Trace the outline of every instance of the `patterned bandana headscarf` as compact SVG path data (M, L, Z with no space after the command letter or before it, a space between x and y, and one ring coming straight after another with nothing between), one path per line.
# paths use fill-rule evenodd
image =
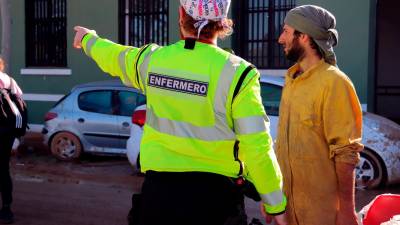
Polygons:
M197 21L194 25L197 30L198 28L198 33L197 38L199 38L201 30L209 23L209 20L215 21L219 21L227 17L231 1L232 0L180 0L180 4L184 9L187 14Z
M337 45L339 36L337 30L335 29L336 21L334 15L325 9L317 6L311 5L305 5L294 8L287 13L284 23L292 27L296 30L306 34L310 36L317 44L324 54L325 61L332 65L336 65L336 57L334 52L333 47Z

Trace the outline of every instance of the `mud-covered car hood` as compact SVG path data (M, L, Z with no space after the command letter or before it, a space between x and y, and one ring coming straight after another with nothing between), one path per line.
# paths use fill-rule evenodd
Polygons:
M378 115L366 112L364 112L363 115L363 126L372 130L375 131L374 134L379 136L388 140L390 140L394 143L400 144L400 125L388 119ZM369 140L370 143L373 140Z
M364 112L363 115L363 143L366 148L373 149L378 153L385 163L387 168L389 177L391 177L396 180L400 180L400 125L390 120L375 114Z

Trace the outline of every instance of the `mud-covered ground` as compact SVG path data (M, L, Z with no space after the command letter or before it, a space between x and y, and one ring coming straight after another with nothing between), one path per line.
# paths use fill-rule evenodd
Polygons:
M16 219L15 224L21 225L126 225L126 216L130 208L130 198L133 192L139 192L144 178L131 168L126 158L120 157L113 157L84 155L80 161L74 162L60 162L50 155L47 148L42 144L40 134L28 134L24 142L13 156L11 164L14 183L14 198L13 209ZM383 193L400 193L400 185L375 190L357 191L356 198L357 210L359 210L378 194ZM249 218L256 218L261 219L257 203L247 200L246 205Z

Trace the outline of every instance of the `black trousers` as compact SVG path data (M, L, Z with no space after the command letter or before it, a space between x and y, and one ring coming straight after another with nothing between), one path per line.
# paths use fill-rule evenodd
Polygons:
M10 206L12 202L12 183L10 173L10 158L12 146L15 138L16 137L5 135L4 134L0 136L0 188L3 206Z
M140 197L140 210L138 224L143 225L238 225L247 224L247 218L244 209L244 197L229 178L224 176L210 173L194 172L160 172L148 171L145 176L145 180L142 187L142 193Z

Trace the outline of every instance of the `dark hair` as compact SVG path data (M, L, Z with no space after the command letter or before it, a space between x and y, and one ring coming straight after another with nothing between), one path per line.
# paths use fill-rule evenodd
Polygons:
M220 39L224 38L232 34L233 30L232 25L233 27L233 21L230 19L226 18L219 21L215 21L209 20L208 24L204 26L200 33L200 39L208 39L212 38L216 33ZM182 28L187 32L195 36L197 36L198 29L194 27L194 24L198 21L194 20L190 15L188 15L185 11L182 18Z
M310 37L310 47L315 50L318 56L322 58L324 58L324 54L322 50L317 44L314 39ZM294 33L295 38L297 38L302 34L306 34L297 30L295 30Z

